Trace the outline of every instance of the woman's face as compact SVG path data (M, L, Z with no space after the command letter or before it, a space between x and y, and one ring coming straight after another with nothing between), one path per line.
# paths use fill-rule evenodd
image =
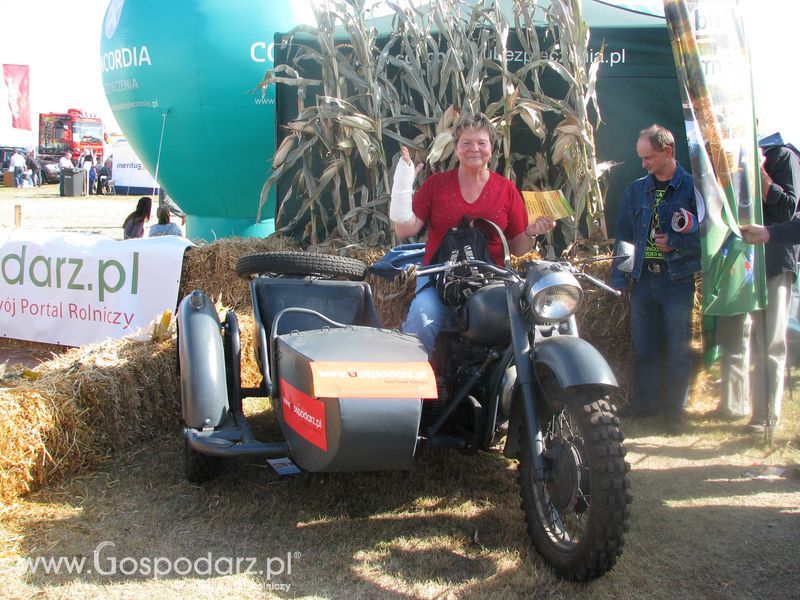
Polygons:
M492 154L492 144L489 132L483 129L468 128L463 130L456 144L456 154L459 160L460 165L470 168L481 168L488 164Z

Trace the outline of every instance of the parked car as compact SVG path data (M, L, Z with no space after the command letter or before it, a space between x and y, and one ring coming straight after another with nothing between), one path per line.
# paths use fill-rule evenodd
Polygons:
M42 180L42 183L60 183L60 168L57 162L47 159L43 159L39 158L38 160L40 165L40 172Z
M40 166L40 172L43 183L59 183L60 179L60 170L57 161L47 158L38 157L37 160ZM0 146L0 165L3 172L7 171L10 158L17 149L25 153L25 148L9 146Z
M24 149L20 147L6 146L0 146L0 165L2 165L2 171L4 172L8 170L9 161L14 152L18 150L22 151L24 154Z

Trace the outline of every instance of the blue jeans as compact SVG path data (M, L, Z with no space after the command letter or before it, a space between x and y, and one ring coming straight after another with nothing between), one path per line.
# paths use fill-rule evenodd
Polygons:
M24 170L18 167L14 167L14 182L15 188L21 188L23 185L23 180Z
M695 287L693 278L680 282L673 281L664 269L661 273L653 273L644 267L639 278L633 285L631 302L631 323L634 353L634 404L641 412L654 414L660 410L669 418L679 416L686 405L691 378L692 362L690 347L691 321Z
M435 289L432 285L420 290L431 279L425 276L417 278L415 296L410 305L407 317L401 328L403 332L415 335L419 338L430 357L439 332L444 325L450 326L454 320L454 309L442 303Z

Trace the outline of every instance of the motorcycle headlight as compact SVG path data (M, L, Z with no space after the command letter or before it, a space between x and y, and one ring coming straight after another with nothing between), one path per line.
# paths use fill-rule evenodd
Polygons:
M565 286L557 285L546 288L534 296L533 301L531 305L536 315L541 318L548 321L560 321L569 318L576 310L580 302L582 293L580 288L576 288L572 286Z
M556 263L538 263L530 268L526 280L526 294L527 300L536 317L544 321L561 321L567 319L577 310L582 298L582 288L573 275Z

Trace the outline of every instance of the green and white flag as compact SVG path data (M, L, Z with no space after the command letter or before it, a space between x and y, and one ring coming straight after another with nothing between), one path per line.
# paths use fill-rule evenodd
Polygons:
M692 168L695 184L703 199L704 210L699 216L702 234L702 311L704 315L733 315L764 308L766 304L766 286L763 245L753 246L742 241L738 224L761 223L762 217L758 154L749 56L742 15L743 3L738 0L663 0L680 86Z

